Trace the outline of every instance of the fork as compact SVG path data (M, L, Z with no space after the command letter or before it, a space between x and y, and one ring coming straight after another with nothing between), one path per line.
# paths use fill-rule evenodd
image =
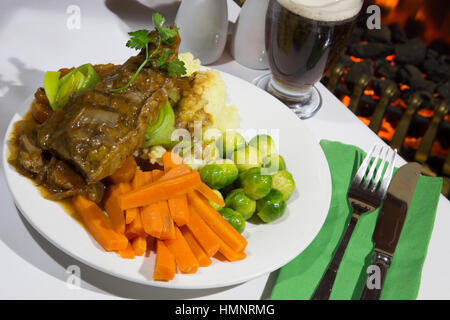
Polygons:
M374 145L364 159L350 185L347 195L348 200L352 208L352 214L346 230L342 238L326 271L311 298L313 300L325 300L329 299L339 266L341 262L350 239L353 232L361 215L367 213L371 212L379 208L386 195L387 189L392 177L396 152L388 147L384 147L380 145L378 152L376 152L378 146ZM383 171L388 157L390 160L387 169L382 180ZM377 153L374 160L370 165L370 159ZM380 158L382 162L377 166Z

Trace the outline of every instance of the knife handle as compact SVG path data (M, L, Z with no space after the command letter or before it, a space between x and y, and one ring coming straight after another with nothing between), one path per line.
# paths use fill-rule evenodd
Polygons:
M373 262L373 266L377 267L373 276L378 277L380 279L375 279L374 283L369 284L369 280L371 280L372 275L368 275L363 291L360 298L362 300L379 300L387 271L391 263L391 257L381 253L375 251ZM379 274L375 273L379 270Z
M352 216L345 232L340 242L338 247L335 252L333 258L330 263L320 282L310 300L328 300L332 290L336 276L338 270L348 244L354 229L357 223L358 219L357 215L352 215Z

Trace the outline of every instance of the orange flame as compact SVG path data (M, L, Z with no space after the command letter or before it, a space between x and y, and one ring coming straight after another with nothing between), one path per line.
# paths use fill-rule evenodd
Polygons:
M432 117L434 113L434 111L430 109L427 109L423 108L425 109L420 109L417 113L423 117L428 118Z
M391 103L394 106L399 106L404 109L408 108L407 107L407 106L402 99L396 99L395 101Z
M409 88L411 87L405 84L401 83L400 86L400 90L402 91L411 89Z
M385 8L390 10L391 9L395 8L397 5L399 0L376 0L376 4L381 6Z
M347 107L349 106L351 98L349 96L345 95L346 96L342 97L341 102Z
M377 134L380 138L388 142L391 141L395 132L395 128L391 124L385 117L382 121L379 132ZM436 139L432 145L431 154L439 156L445 158L450 151L450 147L444 148ZM404 145L414 150L418 149L422 140L422 137L414 138L416 137L406 137L404 141ZM422 109L417 112L423 116L431 117L433 113L433 110L427 109ZM407 107L405 103L401 99L397 99L391 104L397 105L403 108ZM356 116L368 127L370 123L370 118L361 116ZM348 107L351 98L346 95L341 98L342 103ZM450 115L447 115L443 118L447 121L450 121Z
M350 56L350 58L353 62L357 63L362 61L363 59L362 58L358 58L353 56Z
M385 119L383 119L380 129L378 133L378 136L383 139L389 142L390 141L391 141L394 134L395 130L389 122Z

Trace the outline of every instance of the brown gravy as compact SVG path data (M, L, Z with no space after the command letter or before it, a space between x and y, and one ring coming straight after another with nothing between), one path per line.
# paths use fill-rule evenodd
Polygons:
M39 191L43 198L48 201L52 201L58 203L64 211L70 215L74 220L81 224L82 222L79 217L72 205L70 199L58 200L52 200L46 199L52 194L49 190L43 186L38 184L27 172L18 166L15 160L15 151L18 148L17 143L17 128L15 123L10 134L9 133L8 142L7 155L8 163L12 166L22 175L29 179L35 186ZM34 99L30 106L30 109L26 113L21 120L27 120L34 121L32 114L33 104L35 103Z

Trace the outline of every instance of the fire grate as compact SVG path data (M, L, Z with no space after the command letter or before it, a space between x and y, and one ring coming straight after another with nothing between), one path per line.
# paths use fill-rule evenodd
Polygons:
M331 91L372 130L399 152L407 161L418 161L424 165L423 174L444 177L443 193L448 197L450 192L450 58L448 45L442 41L433 41L426 45L423 40L417 37L409 38L402 28L395 24L391 25L382 24L381 29L368 30L365 26L365 19L361 19L349 39L346 51L332 69L322 80L326 87Z

